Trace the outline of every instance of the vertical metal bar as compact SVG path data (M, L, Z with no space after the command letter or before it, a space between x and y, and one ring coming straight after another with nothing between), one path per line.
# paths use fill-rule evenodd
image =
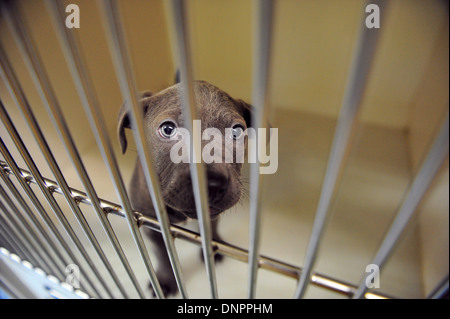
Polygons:
M254 107L254 111L252 117L252 125L256 132L257 153L261 143L265 143L266 141L262 141L258 133L259 128L264 128L268 117L268 84L270 68L270 59L272 36L272 27L274 4L272 0L255 0L256 11L254 27L255 35L253 54L253 76L252 103ZM249 271L248 294L248 298L254 298L256 291L257 272L259 267L259 248L260 238L261 216L263 177L260 173L260 164L258 160L254 163L251 163L250 172L250 213L249 236ZM258 158L256 153L253 158Z
M155 206L155 210L160 209L158 216L166 225L164 239L166 247L170 247L170 254L172 266L178 263L173 243L173 239L170 234L167 227L168 219L161 214L162 205L161 200L155 197L155 188L150 186L156 186L156 176L151 168L151 159L147 144L145 138L145 134L142 123L135 121L142 119L142 109L138 101L135 80L131 64L131 60L127 49L126 38L122 26L118 9L117 3L110 1L98 1L104 24L108 37L114 64L122 93L124 99L132 103L132 120L138 125L137 129L133 132L144 172L148 188ZM141 235L137 225L132 219L132 209L124 191L123 201L124 208L130 229L147 270L147 272L155 293L159 298L164 298L163 292L157 278ZM181 281L181 267L178 265L174 267L174 272L182 294L186 293Z
M27 259L31 262L33 262L37 265L41 265L45 266L40 258L36 255L36 251L32 245L33 240L27 233L23 231L24 229L13 217L13 216L3 203L3 202L0 198L0 223L5 227L12 238L14 238L15 242L23 254L23 258ZM42 262L38 262L39 259Z
M320 244L329 215L330 206L335 196L339 183L342 174L347 162L349 152L352 142L354 130L356 125L363 95L366 85L380 31L378 28L370 29L366 26L364 17L361 21L359 35L354 52L343 100L342 106L337 125L324 179L312 231L308 245L303 269L300 276L300 280L295 295L296 298L302 298L311 279L311 272L315 262ZM370 1L380 6L380 17L384 17L383 10L386 4L385 1L380 0L376 1Z
M208 191L206 181L206 175L203 163L201 161L201 143L198 143L198 139L193 138L193 120L201 120L196 107L195 98L192 64L190 45L190 40L189 27L187 21L186 2L182 0L172 0L171 5L176 43L175 44L179 64L181 84L182 88L181 93L181 102L184 112L185 126L190 133L190 152L191 156L190 169L196 208L200 227L200 231L202 238L202 245L206 269L210 284L211 294L212 298L218 298L217 284L215 271L213 250L211 245L212 237L209 212L208 195Z
M39 200L34 193L30 186L27 182L22 176L18 167L6 146L4 143L2 138L0 138L0 152L3 156L8 164L27 195L31 201L42 219L51 232L56 238L63 248L66 253L72 261L71 263L58 252L60 251L55 251L66 266L70 264L75 263L81 266L81 264L73 253L68 245L60 233L57 228L48 215L45 209ZM86 276L86 281L90 286L96 295L100 296L99 292L93 284L89 277ZM35 179L37 177L33 175Z
M46 187L45 182L36 165L30 155L7 113L2 102L0 100L0 117L8 131L15 145L18 149L21 155L25 161L38 185L46 200L52 209L55 215L71 240L75 245L87 263L104 287L108 294L110 294L108 287L101 276L97 268L83 246L81 242L56 201L53 197L49 189ZM85 272L86 281L93 287L95 287L89 276ZM80 266L80 263L75 259L72 260L76 261Z
M381 269L385 262L387 260L398 243L399 239L405 228L408 224L421 200L430 186L439 169L448 155L449 149L449 117L448 114L427 156L420 169L416 175L400 208L388 232L384 238L381 245L374 258L372 264L376 265ZM367 290L366 275L352 298L362 298Z
M0 223L0 253L3 248L5 248L10 251L14 252L15 248L14 247L14 243L11 243L11 240L8 234L7 235L8 230L3 226L3 223ZM0 283L1 285L1 280Z
M10 247L15 254L21 256L19 257L24 258L28 255L22 250L22 248L20 244L18 244L16 236L13 234L11 234L11 230L6 224L3 220L3 217L0 216L0 230L1 234L6 241L6 242Z
M57 265L54 258L53 259L49 252L54 252L56 256L58 261L62 263L63 261L58 248L54 243L54 240L50 237L48 233L40 223L35 215L22 196L7 175L2 167L0 170L0 176L8 188L11 193L22 208L25 213L30 221L32 225L39 233L44 240L47 245L41 245L41 247L47 256L47 258L52 264L52 273L59 277L60 281L61 280L66 277L64 273L61 269L65 267L65 265ZM12 168L10 168L13 174Z
M128 297L125 291L96 238L93 232L88 224L70 191L67 183L55 160L49 147L43 135L34 115L15 75L9 65L10 65L3 50L0 45L0 77L2 77L15 102L32 132L41 151L50 167L67 202L89 240L92 246L104 264L116 284L123 295Z
M49 273L51 273L52 268L39 252L43 246L38 235L31 226L30 224L18 210L16 206L0 184L0 196L9 208L2 204L0 211L3 211L6 220L10 220L13 224L13 227L19 230L18 232L25 238L25 242L32 257L31 262L36 262L35 265L38 265L43 268ZM12 214L10 210L12 210Z
M449 277L448 273L445 277L435 288L429 295L427 298L430 299L437 299L448 298L449 288Z
M47 75L43 69L36 50L35 50L31 39L25 29L25 25L17 22L9 17L9 12L5 10L6 16L22 55L31 73L32 78L41 96L41 98L66 148L80 178L97 215L112 245L119 257L141 298L143 298L144 294L131 268L120 244L101 206L97 195L82 162L76 147L67 126L55 95L49 83ZM14 19L19 19L17 13Z
M86 113L90 119L90 123L103 157L114 183L118 197L124 210L132 214L132 208L127 195L126 190L111 144L95 94L92 90L92 86L85 70L84 63L77 47L76 41L71 32L64 27L61 7L58 2L52 2L48 1L47 4L53 15L56 27L59 31L59 38L76 86ZM172 237L168 228L169 223L161 197L159 190L159 186L150 161L148 160L147 164L142 167L149 167L151 179L153 185L152 189L157 189L153 195L155 208L166 237L166 246L173 262L175 276L179 285L182 297L186 299L187 295L181 275L181 269L175 249ZM162 210L164 216L159 216ZM144 144L147 148L147 143ZM142 118L138 116L139 120Z

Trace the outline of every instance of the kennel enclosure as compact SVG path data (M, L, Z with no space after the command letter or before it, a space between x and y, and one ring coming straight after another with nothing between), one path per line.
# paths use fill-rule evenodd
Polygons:
M146 286L150 280L158 298L163 296L154 272L151 243L147 243L141 229L147 227L163 232L182 298L196 295L185 273L196 280L193 269L204 268L203 281L211 298L222 297L221 286L229 275L217 273L227 268L233 275L234 264L214 265L213 253L219 253L245 263L239 297L271 296L269 291L258 291L262 281L273 286L273 274L286 276L290 283L278 289L293 297L302 297L314 287L321 287L345 297L433 297L448 291L448 229L448 190L448 129L448 8L441 0L425 5L413 0L409 6L396 1L350 1L338 4L327 1L313 5L306 2L281 1L231 2L180 1L127 4L119 1L77 2L80 9L80 28L68 28L65 23L69 2L40 1L30 4L19 2L2 6L0 62L2 82L1 93L1 234L3 268L1 289L15 297L38 297L25 285L14 285L21 278L10 271L11 260L24 260L28 270L38 267L56 281L66 282L68 265L78 265L81 276L78 296L114 298L148 297ZM238 93L244 91L237 82L247 83L248 99L256 108L256 128L267 118L271 118L280 135L280 170L271 177L258 174L258 162L249 167L249 204L225 216L232 234L237 226L232 224L235 217L248 231L248 242L237 244L212 242L203 167L202 163L193 163L191 169L199 214L199 232L169 224L144 132L137 95L144 84L159 89L172 85L176 67L189 95L184 98L188 124L197 117L191 84L198 75ZM405 228L410 235L400 253L397 269L406 269L413 292L409 295L398 294L402 287L380 292L376 288L368 290L364 265L378 265L381 270L380 287L390 285L383 272L385 263L401 241ZM156 221L131 210L125 186L135 155L142 161L158 216ZM133 134L135 153L120 157L114 137L115 116L123 100L131 101L136 129ZM318 56L313 68L288 72L287 57L311 62L317 53L307 51L324 46L333 25L345 40L331 55ZM347 198L357 187L362 189L355 197L367 198L367 193L389 213L359 219L368 208ZM179 238L202 246L206 266L194 266L180 245ZM275 233L269 245L294 251L294 262L272 257L263 252L266 232ZM248 12L247 28L227 38L219 27L225 16L242 28L242 12ZM371 3L380 8L381 28L367 28L365 7ZM300 111L274 105L303 103L294 91L301 91L304 100L315 99L316 108L307 106ZM282 37L295 23L295 17L317 28L291 31L287 39ZM327 78L340 78L333 90L325 84L307 95L308 90ZM295 201L296 184L301 178L301 192L315 192L301 203ZM359 263L353 276L332 268L347 268L345 259ZM149 29L157 28L149 39L133 35L134 28ZM423 31L410 35L410 43L402 37L410 31L411 16ZM299 178L294 167L313 168L320 163L319 173L312 177L306 169ZM223 36L224 53L213 47L215 31ZM337 108L327 110L326 94L339 99ZM308 13L324 18L317 24L304 16ZM291 225L299 216L309 222L297 227ZM300 231L304 237L301 243L290 246ZM364 257L339 257L347 250ZM336 60L346 62L332 70L326 69ZM330 253L332 262L323 267L325 253ZM241 64L251 71L241 78ZM232 46L234 39L237 44L254 43L243 48ZM230 61L235 62L237 71L228 71ZM387 89L381 100L369 101ZM297 161L291 160L290 152L298 152ZM354 230L365 227L368 237ZM327 275L328 271L345 274L342 280L339 275ZM217 19L218 30L210 31L215 24L211 16ZM375 112L383 102L390 107ZM156 74L166 77L155 84ZM399 68L387 71L389 62ZM400 89L387 90L394 82ZM138 14L145 9L150 19ZM56 287L46 290L57 296ZM202 61L207 53L215 58ZM407 286L403 277L397 284ZM309 154L305 149L309 144L313 152ZM274 227L266 229L268 219ZM367 187L374 182L382 187ZM292 191L284 185L293 183ZM293 166L294 174L285 170ZM410 56L395 52L409 52Z

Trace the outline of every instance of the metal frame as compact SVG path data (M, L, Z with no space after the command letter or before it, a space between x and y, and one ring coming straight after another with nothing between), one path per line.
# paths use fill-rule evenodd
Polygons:
M0 237L14 252L63 281L65 276L60 267L72 263L86 263L91 272L84 273L87 285L81 288L94 297L114 297L109 282L102 276L54 198L54 194L62 195L99 258L124 298L129 296L81 210L80 204L87 204L92 207L110 242L139 296L144 297L143 291L108 219L108 213L123 217L126 221L157 298L165 298L140 231L142 226L162 233L181 296L188 297L174 241L178 238L200 245L203 251L211 298L219 298L214 261L214 252L248 263L248 298L255 298L258 270L262 268L299 280L294 298L302 298L310 285L319 286L351 298L389 298L366 289L365 276L357 286L314 272L314 266L339 181L346 164L358 118L358 113L369 75L379 33L378 29L369 29L362 23L351 66L314 223L303 268L259 254L263 179L259 172L259 162L252 164L250 168L250 221L248 250L226 243L214 241L211 233L205 170L200 160L201 150L194 135L193 121L199 118L195 102L192 61L185 0L171 0L169 11L173 19L176 56L183 88L182 103L188 130L192 133L191 152L193 159L190 167L201 234L170 224L153 164L153 158L145 139L142 111L118 3L112 0L98 1L116 72L123 98L130 102L134 137L157 217L153 219L132 210L95 93L75 37L71 31L64 27L64 9L59 1L45 0L75 85L120 202L119 205L99 198L91 182L34 45L27 27L13 4L4 5L0 9L40 96L83 185L84 191L70 188L56 162L4 50L0 45L0 76L34 136L39 147L56 180L48 179L42 176L2 102L0 100L0 118L28 168L20 168L0 137L0 151L5 161L0 160L0 177L7 190L0 183ZM421 168L416 175L395 218L372 262L382 267L391 254L442 164L448 155L448 115ZM253 127L263 127L269 113L268 104L272 31L272 22L276 6L273 0L255 0L255 34L252 103L255 108ZM36 184L65 232L63 236L50 217L30 184ZM438 297L448 290L448 276L430 297ZM66 237L74 244L82 260L72 252ZM385 0L374 1L385 11ZM20 191L11 179L12 174L21 187ZM37 219L33 211L37 212L44 222L44 226ZM33 207L29 206L22 194L26 195Z
M354 130L358 122L358 116L371 65L380 31L379 29L367 29L364 19L361 19L359 32L350 69L341 109L336 128L329 158L313 226L305 258L305 264L295 296L299 298L304 296L308 284L311 279L311 271L314 266L330 213L329 213L331 205L335 197L343 171L346 165L354 134ZM379 11L383 10L385 5L384 1L374 1L381 7Z
M319 273L313 271L311 284L320 287L330 290L347 297L352 297L358 286L356 286L338 279ZM293 279L298 279L303 268L263 255L259 255L259 268L271 271ZM223 242L219 242L212 240L211 244L215 252L245 263L249 262L249 251L243 248ZM200 246L202 245L202 240L198 233L177 225L170 225L170 232L174 238L184 240ZM162 232L158 220L135 212L135 217L139 226L148 228L152 230ZM103 199L99 199L105 215L110 214L124 218L126 215L121 206L109 201ZM79 204L92 205L88 197L84 192L70 188L71 196L76 199ZM45 183L55 194L64 195L56 182L49 179L45 179ZM9 175L12 175L12 170L6 162L0 160L0 172L4 172L5 176L9 181ZM32 175L26 170L20 169L21 177L31 183L36 183ZM366 297L383 299L392 297L388 295L370 292L366 293Z

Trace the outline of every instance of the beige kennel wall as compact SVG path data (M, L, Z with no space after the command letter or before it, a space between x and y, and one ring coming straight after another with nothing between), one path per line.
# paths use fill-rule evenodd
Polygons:
M417 168L442 117L448 109L448 8L445 1L398 0L389 1L390 5L381 27L383 31L363 105L361 130L367 129L385 133L387 148L378 140L371 144L356 147L354 151L369 149L389 152L396 165L379 163L382 172L400 171L399 175L385 181L386 185L400 183L404 189ZM275 19L273 60L270 93L275 127L279 127L280 143L296 143L295 133L296 117L301 118L298 122L311 126L311 135L322 123L329 123L324 133L311 136L315 144L324 144L321 160L326 161L333 125L340 108L363 1L312 1L278 0ZM196 78L209 81L235 96L250 100L251 92L252 36L252 1L193 0L189 2ZM172 84L175 72L164 1L128 1L120 1L122 9L139 88L158 91ZM412 229L409 241L408 255L417 260L421 275L421 291L415 292L411 296L425 296L448 271L448 161L422 206L417 228ZM32 33L80 151L91 154L96 145L81 107L45 8L42 1L20 1L22 12L31 28ZM112 139L115 135L117 113L122 100L95 1L73 1L65 2L79 4L81 12L81 29L76 29ZM0 21L0 37L34 108L43 110L42 104L3 22ZM44 111L36 113L46 128L46 136L50 145L67 171L72 171L66 154ZM93 184L97 186L100 195L115 198L113 192L106 191L109 182L96 179ZM312 218L318 191L311 192L310 206L297 209L308 210L307 218ZM320 167L315 174L304 173L303 178L310 178L320 185L324 167ZM364 179L378 163L363 166L359 176ZM275 183L282 183L282 177L289 177L284 168L280 167L280 175L271 177ZM302 178L301 171L291 182L294 191L304 192L296 181ZM5 104L12 105L4 86L0 83L0 92ZM382 201L397 202L402 195L395 193L395 200L386 198L390 192L382 192ZM15 120L21 123L20 115L12 106L8 108ZM289 147L284 147L280 159L290 158ZM33 140L25 127L20 127L25 139ZM402 149L389 141L394 136L401 141ZM37 148L31 151L37 160L42 159ZM287 207L299 206L298 202L284 202ZM82 188L75 177L71 186ZM356 189L355 198L367 196ZM1 135L6 138L7 134L0 125ZM267 213L279 213L270 208ZM93 172L98 170L88 167L88 171ZM297 153L292 157L302 159ZM378 196L375 188L372 195ZM280 165L288 162L280 160Z

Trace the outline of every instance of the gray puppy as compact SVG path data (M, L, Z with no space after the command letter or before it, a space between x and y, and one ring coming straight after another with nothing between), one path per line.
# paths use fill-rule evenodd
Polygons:
M144 121L148 140L154 157L154 166L160 180L162 194L171 223L176 223L184 221L188 218L197 218L190 173L189 163L175 163L171 160L170 153L172 147L177 141L170 138L175 136L179 128L184 126L183 112L180 105L180 83L155 94L144 92L140 101L145 115ZM207 128L217 128L221 132L223 139L222 143L225 148L226 138L234 139L247 138L243 132L250 126L251 106L243 101L234 99L218 88L204 81L195 81L195 98L201 121L202 132ZM205 165L207 177L208 193L213 236L214 240L220 240L217 230L217 217L224 211L235 205L240 199L242 191L241 172L242 163L233 162L227 163L223 160ZM146 185L145 179L139 159L137 159L129 188L130 199L134 210L152 217L156 217L151 198ZM156 272L165 295L177 293L177 286L161 234L155 231L148 231L148 235L155 246L159 263ZM129 114L129 108L125 103L120 111L118 125L118 135L123 154L127 147L125 128L131 128ZM232 136L227 136L225 130L231 128ZM222 256L216 255L216 260L220 260ZM233 147L238 143L232 143Z

